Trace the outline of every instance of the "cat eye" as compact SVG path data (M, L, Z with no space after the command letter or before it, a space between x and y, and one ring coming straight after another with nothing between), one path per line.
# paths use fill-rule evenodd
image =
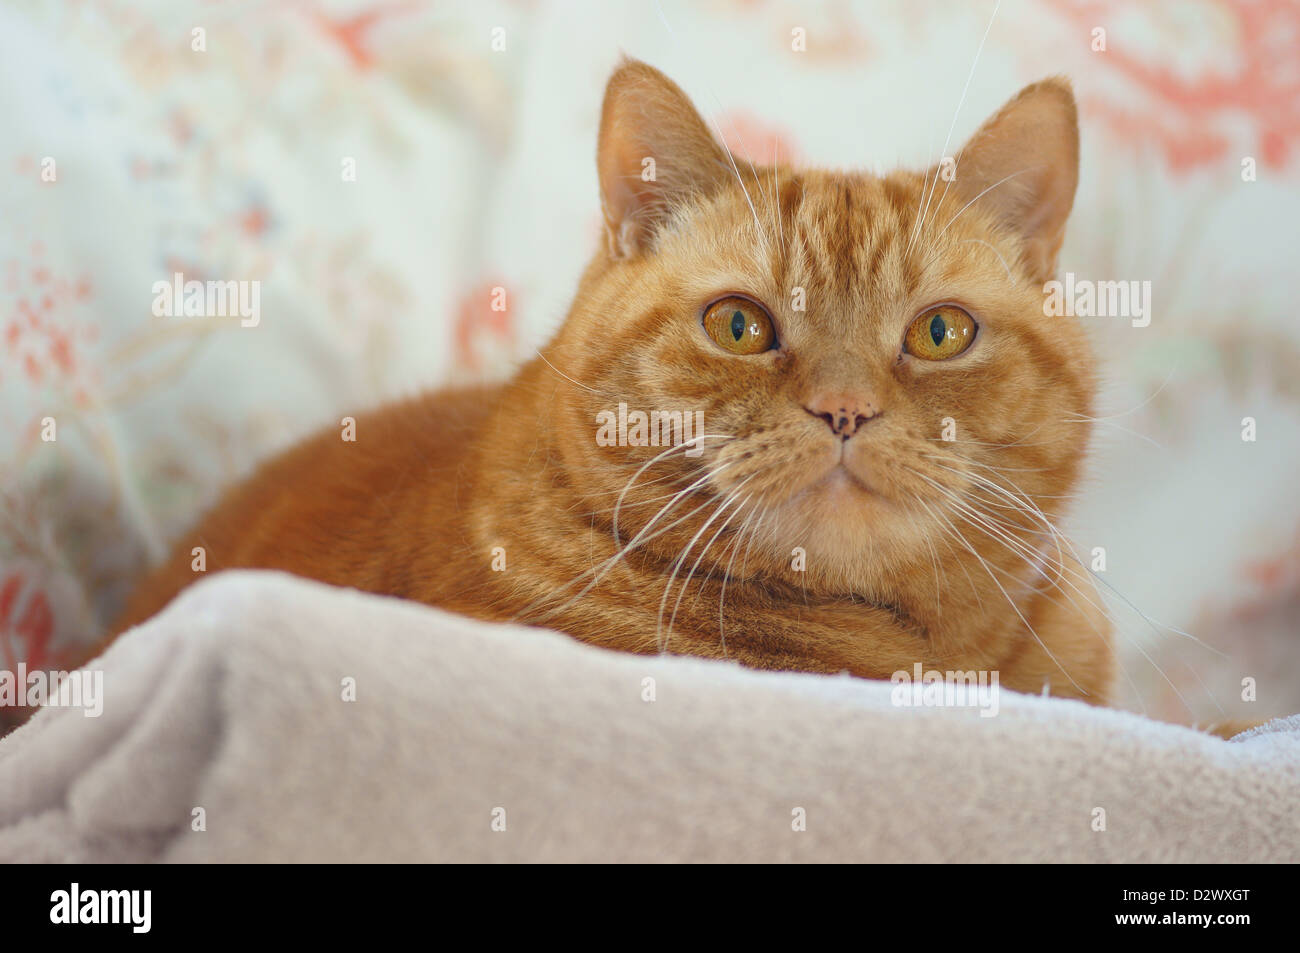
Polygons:
M704 328L712 340L728 352L739 355L755 355L775 347L775 331L771 317L763 307L755 302L739 296L729 296L713 303L706 308L702 320Z
M964 310L954 305L943 305L926 309L913 320L906 333L904 341L904 351L923 360L940 361L954 357L967 350L974 340L976 332L975 322Z

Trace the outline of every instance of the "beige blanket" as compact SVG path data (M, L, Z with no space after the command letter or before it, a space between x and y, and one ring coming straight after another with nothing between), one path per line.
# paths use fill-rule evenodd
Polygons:
M154 620L124 636L92 669L103 673L102 715L50 707L0 744L0 861L584 861L1300 861L1300 717L1280 721L1230 741L1078 703L1002 692L993 718L973 708L899 706L889 684L836 677L752 672L726 663L608 653L548 632L476 622L422 606L324 586L275 573L233 572L205 579Z

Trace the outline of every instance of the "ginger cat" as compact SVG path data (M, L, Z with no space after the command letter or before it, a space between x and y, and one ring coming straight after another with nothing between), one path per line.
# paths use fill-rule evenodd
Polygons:
M564 325L537 358L500 386L432 393L358 416L354 443L332 427L272 460L227 494L134 595L117 632L152 616L193 580L191 548L204 546L208 568L264 567L431 604L479 618L540 624L608 649L728 658L748 666L883 678L914 667L998 671L1003 687L1106 702L1113 670L1109 625L1096 590L1052 525L1081 474L1095 389L1093 358L1076 320L1044 317L1043 283L1052 278L1076 187L1079 136L1069 83L1055 78L1029 86L989 119L957 156L955 168L874 176L734 162L675 83L642 62L624 61L607 83L596 162L607 238L588 265ZM636 413L652 414L671 444L637 445L646 432ZM660 414L682 412L683 431L665 428ZM628 439L612 423L626 404ZM704 435L683 429L702 418Z

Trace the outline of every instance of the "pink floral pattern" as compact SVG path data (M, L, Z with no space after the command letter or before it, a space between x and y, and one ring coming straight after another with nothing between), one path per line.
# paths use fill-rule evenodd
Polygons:
M46 594L38 588L31 587L22 573L12 572L0 577L0 656L7 670L14 670L20 661L25 661L30 668L45 666L52 661L49 655L49 643L53 628L52 610Z
M1297 45L1300 41L1300 7L1289 0L1236 0L1232 2L1198 1L1178 7L1195 7L1205 23L1215 24L1215 45L1228 57L1226 66L1180 71L1162 57L1128 44L1121 33L1095 58L1100 68L1114 72L1123 81L1102 93L1084 96L1084 110L1106 125L1118 144L1159 146L1171 171L1184 172L1250 154L1271 170L1285 170L1300 143L1300 72L1294 68ZM1052 4L1086 36L1095 27L1119 21L1134 5L1113 0L1062 1ZM1168 28L1168 21L1178 12L1173 4L1151 4L1142 11L1155 29Z

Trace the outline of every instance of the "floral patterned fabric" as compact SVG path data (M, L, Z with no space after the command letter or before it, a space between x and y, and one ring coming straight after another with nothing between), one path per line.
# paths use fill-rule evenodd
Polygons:
M1102 580L1119 627L1122 703L1155 716L1184 720L1271 716L1300 710L1300 499L1292 489L1300 457L1300 324L1290 318L1300 219L1300 5L1282 0L1126 3L1117 0L802 4L793 0L579 4L532 2L199 3L129 0L0 3L0 476L0 664L59 667L106 627L136 576L229 483L267 455L329 420L426 386L500 377L534 352L560 320L600 229L592 153L602 85L622 50L665 69L698 101L739 156L875 169L934 162L1026 82L1057 72L1072 77L1082 110L1082 181L1060 267L1090 279L1151 281L1151 323L1086 318L1107 374L1091 476L1066 527L1084 553L1105 549ZM153 285L179 272L188 279L260 281L260 321L156 316ZM1243 700L1243 678L1256 680L1258 701ZM1257 439L1243 440L1243 418L1253 418Z

